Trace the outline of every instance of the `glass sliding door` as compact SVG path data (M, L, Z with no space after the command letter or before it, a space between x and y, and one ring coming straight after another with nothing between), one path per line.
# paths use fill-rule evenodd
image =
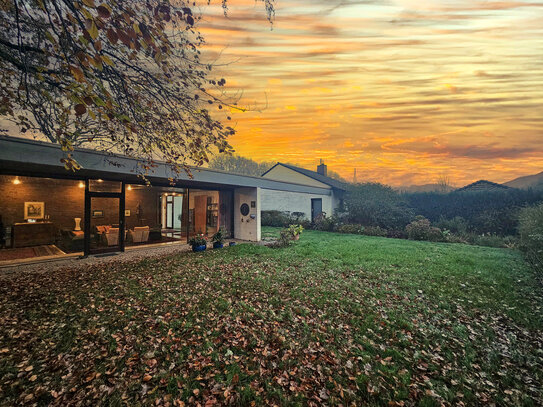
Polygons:
M104 197L91 197L91 232L90 251L94 253L120 250L120 239L121 229L119 212L120 208L120 198Z
M98 179L95 179L86 181L85 208L86 215L85 220L85 255L118 251L124 251L124 244L126 239L125 216L125 192L123 183L115 181L105 181Z
M183 206L183 196L177 196L177 195L173 197L173 228L179 230L181 229L182 222Z

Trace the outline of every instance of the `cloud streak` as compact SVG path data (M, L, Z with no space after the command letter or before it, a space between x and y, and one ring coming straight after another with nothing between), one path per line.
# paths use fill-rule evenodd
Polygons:
M255 111L231 114L238 133L230 140L239 153L260 160L288 159L312 168L320 158L326 159L331 168L350 178L355 167L367 179L397 184L431 182L445 174L460 185L483 177L499 182L542 169L543 112L543 1L431 0L423 4L414 0L356 1L286 0L279 3L272 31L265 19L264 11L251 0L232 3L226 19L220 7L204 7L202 29L208 44L204 53L206 59L229 63L217 72L235 81L228 91L244 90L239 104L258 107Z

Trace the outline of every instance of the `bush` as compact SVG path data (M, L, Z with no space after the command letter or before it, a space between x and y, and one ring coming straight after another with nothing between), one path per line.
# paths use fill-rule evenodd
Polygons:
M325 214L321 214L316 217L316 218L314 222L313 227L315 230L326 231L334 231L338 225L338 221L337 220L334 216L330 217L326 217L326 215Z
M485 246L489 247L502 248L506 247L504 240L504 238L495 234L483 234L481 235L476 235L472 240L473 245Z
M192 246L202 246L207 244L207 241L204 235L202 234L198 234L194 236L189 240L189 244Z
M543 203L536 206L523 208L520 212L519 217L519 227L518 229L520 237L519 246L524 252L529 263L543 276Z
M287 227L292 224L296 224L301 225L306 229L310 227L310 221L305 217L305 213L301 212L292 212L292 213L275 210L271 210L267 211L261 211L261 226L283 227Z
M406 226L406 230L409 240L432 241L445 241L443 233L440 229L436 227L432 227L430 221L422 216L418 215L413 222Z
M304 229L301 225L289 225L289 227L283 228L280 232L279 239L274 243L273 247L286 247L290 245L295 238L295 237L300 235Z
M442 216L441 216L435 226L443 230L449 230L452 234L461 235L468 233L469 229L469 224L466 219L460 216L456 216L452 218L448 219Z
M227 232L225 228L222 227L218 229L218 230L212 237L212 241L219 244L223 244L226 236Z
M386 237L391 238L402 239L406 239L407 237L407 235L405 231L403 230L394 229L390 229L386 231Z
M414 218L414 212L408 206L406 200L396 191L390 187L376 183L361 184L353 185L348 188L345 199L345 205L348 212L346 221L349 223L360 224L364 226L376 226L387 229L404 229L407 224Z
M364 227L363 234L369 236L373 236L386 237L387 235L387 230L378 226L366 226L368 227Z
M287 226L290 222L289 221L289 217L287 213L275 210L268 211L261 211L261 225L264 226L283 227Z
M357 224L351 224L347 223L349 224L345 224L339 225L336 229L336 231L340 233L351 234L363 234L364 230L364 226Z
M433 192L403 194L404 198L415 212L429 219L434 225L452 232L463 234L467 232L473 232L480 235L491 233L503 236L514 235L517 231L519 219L518 210L528 205L540 204L543 199L543 190L530 190L508 189L495 191L455 191L446 194ZM461 230L466 226L462 220L467 224L467 230Z

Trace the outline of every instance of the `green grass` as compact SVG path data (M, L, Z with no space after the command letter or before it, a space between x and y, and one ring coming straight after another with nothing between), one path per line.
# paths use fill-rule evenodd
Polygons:
M543 405L543 302L540 288L518 251L453 244L443 244L305 231L300 241L283 250L245 244L201 254L185 253L161 259L102 265L44 274L23 274L0 279L0 404L27 403L50 404L76 403L109 405L169 403L173 405L197 403L303 405L458 405ZM279 230L264 227L263 236L274 238Z

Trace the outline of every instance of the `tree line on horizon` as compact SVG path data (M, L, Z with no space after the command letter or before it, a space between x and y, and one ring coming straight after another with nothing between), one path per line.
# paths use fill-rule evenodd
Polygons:
M258 162L252 159L244 157L240 155L219 154L212 157L209 163L208 168L213 169L220 170L243 175L256 176L260 176L277 164L277 162L271 161L266 161ZM345 183L349 183L340 174L332 170L328 169L327 173L329 177ZM293 163L286 162L283 164L286 164L304 168L301 165Z

